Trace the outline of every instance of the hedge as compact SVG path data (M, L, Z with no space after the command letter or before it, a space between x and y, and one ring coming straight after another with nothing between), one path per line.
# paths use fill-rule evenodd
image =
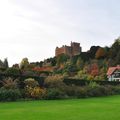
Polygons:
M105 80L107 81L103 80L105 81L101 80L86 80L76 79L66 78L62 81L66 84L69 85L75 84L74 85L80 86L84 86L90 83L91 82L95 82L100 85L114 85L112 86L116 85L120 85L120 82L118 81L109 81Z
M1 81L5 78L8 77L12 77L14 79L19 79L20 81L20 87L22 88L24 85L23 81L28 78L34 78L37 82L38 80L38 82L40 86L44 86L44 81L45 77L36 76L32 76L28 75L30 76L26 75L20 75L6 74L0 74L0 81ZM1 87L1 82L0 84Z

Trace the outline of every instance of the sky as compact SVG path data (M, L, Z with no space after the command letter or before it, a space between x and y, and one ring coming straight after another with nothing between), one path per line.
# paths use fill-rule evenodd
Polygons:
M115 39L120 36L120 0L0 0L0 59L8 58L9 64L11 65L15 63L20 63L23 58L27 57L29 60L29 62L34 62L43 60L47 58L55 56L55 50L56 46L60 47L63 45L70 45L71 41L80 43L83 51L89 50L91 46L95 45L106 46L111 46Z

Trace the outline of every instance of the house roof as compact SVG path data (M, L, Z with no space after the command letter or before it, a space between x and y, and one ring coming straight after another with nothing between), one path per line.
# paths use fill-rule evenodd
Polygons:
M112 75L115 70L120 70L120 65L119 65L115 67L109 67L108 71L107 72L108 77L110 75Z

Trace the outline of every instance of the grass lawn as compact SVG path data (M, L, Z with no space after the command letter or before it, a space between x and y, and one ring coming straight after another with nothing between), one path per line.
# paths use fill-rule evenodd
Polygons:
M16 102L0 103L0 120L119 120L120 118L120 96L112 96L110 97L102 97L98 98L82 99L64 100L53 100L47 101L49 100L37 101L32 101L20 102Z

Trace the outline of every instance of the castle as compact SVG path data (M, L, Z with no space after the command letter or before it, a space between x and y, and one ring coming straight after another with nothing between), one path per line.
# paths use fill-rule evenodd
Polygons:
M75 42L71 42L71 46L69 46L63 45L63 46L59 48L60 47L56 47L55 52L55 56L59 56L60 54L64 54L70 56L71 57L77 55L78 55L82 52L81 51L80 43Z

